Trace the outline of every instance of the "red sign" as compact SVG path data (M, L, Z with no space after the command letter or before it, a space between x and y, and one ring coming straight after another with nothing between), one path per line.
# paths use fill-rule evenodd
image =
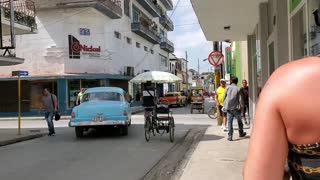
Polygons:
M101 48L100 47L96 48L95 48L92 46L89 47L85 45L83 45L77 42L74 42L72 45L72 50L75 52L85 51L86 52L101 52Z
M224 58L223 54L219 51L214 51L210 53L208 57L208 60L210 64L214 66L218 66L222 64L224 59Z
M226 47L225 51L226 49L226 52L231 52L232 48L231 50L231 47Z

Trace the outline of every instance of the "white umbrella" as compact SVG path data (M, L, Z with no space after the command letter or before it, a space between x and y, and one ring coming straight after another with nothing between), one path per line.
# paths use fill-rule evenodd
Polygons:
M182 79L170 73L159 71L147 71L149 72L145 72L141 74L140 74L129 81L131 83L147 83L145 82L150 81L153 83L174 83L182 81Z

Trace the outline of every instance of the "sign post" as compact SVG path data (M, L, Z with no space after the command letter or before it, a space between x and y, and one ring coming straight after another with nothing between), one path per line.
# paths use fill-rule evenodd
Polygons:
M215 67L214 74L214 81L215 87L214 87L215 89L219 86L220 72L219 66L223 63L224 59L224 58L223 54L219 51L214 51L209 54L208 59L209 63Z
M18 135L21 135L21 76L28 76L28 71L12 71L12 76L17 76L18 78Z

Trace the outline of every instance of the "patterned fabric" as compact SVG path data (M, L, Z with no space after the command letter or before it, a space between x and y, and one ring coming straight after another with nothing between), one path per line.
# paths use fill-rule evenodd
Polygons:
M297 145L289 144L289 146L288 163L290 168L290 172L292 176L292 180L320 180L320 147L318 143L314 144L302 145Z

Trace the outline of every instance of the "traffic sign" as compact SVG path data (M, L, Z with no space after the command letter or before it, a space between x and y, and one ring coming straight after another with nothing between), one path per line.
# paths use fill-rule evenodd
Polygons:
M29 76L28 71L12 71L12 76L28 76L28 74Z
M210 64L214 66L218 66L222 64L223 62L224 57L222 53L219 51L214 51L210 53L208 57L208 60Z

